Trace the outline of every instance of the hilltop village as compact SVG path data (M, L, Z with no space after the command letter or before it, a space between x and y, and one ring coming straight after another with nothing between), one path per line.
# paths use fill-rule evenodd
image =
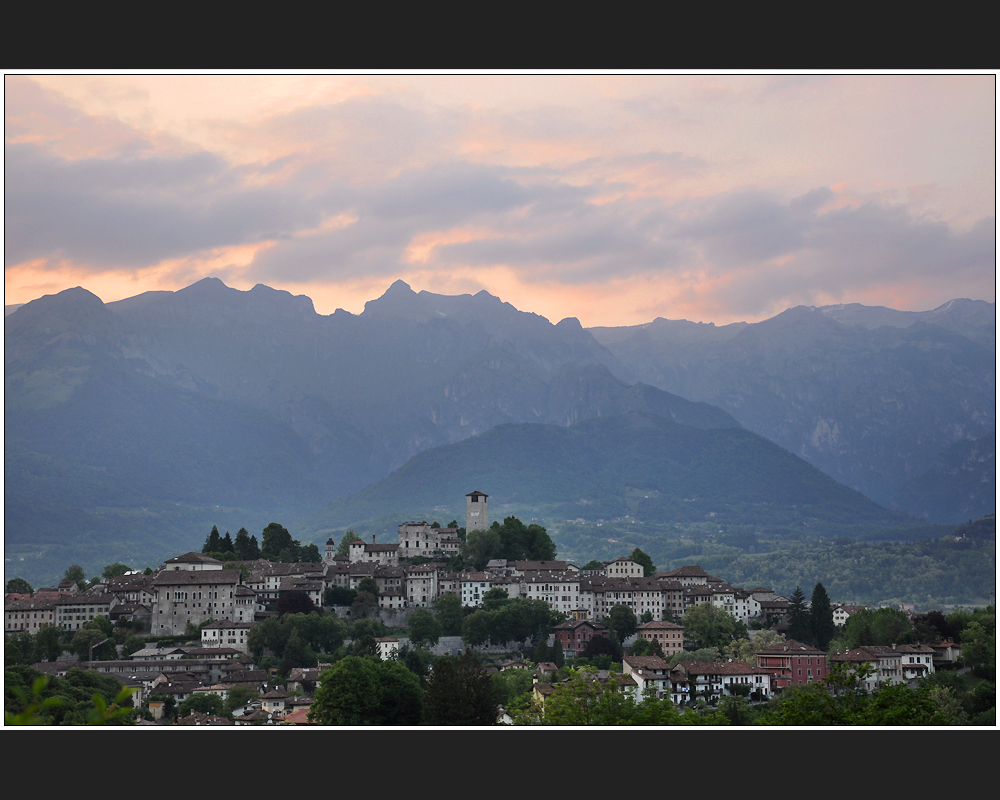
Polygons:
M791 685L827 682L833 669L856 676L867 693L893 685L915 685L939 669L960 663L960 647L946 636L909 644L866 645L831 654L824 649L854 614L873 610L812 597L829 619L828 632L805 642L792 637L809 628L810 603L801 595L786 598L765 587L738 588L694 565L657 573L642 551L582 567L552 558L528 560L489 559L481 569L448 570L476 534L491 530L488 494L476 491L467 494L465 528L410 521L398 525L398 542L384 545L347 535L339 542L328 539L320 561L280 563L261 558L228 562L196 551L178 555L156 569L113 576L86 589L68 578L55 588L5 596L5 638L42 653L41 636L48 628L49 656L31 664L39 673L60 678L84 667L128 687L141 724L314 724L309 708L320 690L329 653L368 654L389 662L423 652L447 658L474 651L492 673L514 669L530 675L533 703L539 709L558 685L557 674L568 660L580 659L597 682L613 680L638 703L647 698L668 699L677 708L717 703L731 696L762 704ZM319 621L292 653L287 622L317 613ZM544 529L515 521L524 537L545 537ZM497 721L511 721L501 702L496 709ZM501 609L525 608L516 622ZM128 634L114 638L111 631L125 628Z

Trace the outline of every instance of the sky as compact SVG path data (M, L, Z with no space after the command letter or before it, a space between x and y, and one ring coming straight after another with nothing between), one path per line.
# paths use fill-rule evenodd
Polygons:
M658 317L720 323L763 320L793 306L863 303L919 312L959 297L995 301L996 177L996 74L271 74L6 74L4 189L5 303L11 305L80 285L108 302L152 290L177 290L211 275L242 291L261 284L311 297L318 313L359 312L399 278L416 290L458 295L483 290L554 322L574 316L586 327L642 324Z

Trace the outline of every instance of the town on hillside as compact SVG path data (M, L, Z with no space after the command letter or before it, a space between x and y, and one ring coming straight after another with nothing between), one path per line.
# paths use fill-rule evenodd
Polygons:
M930 685L952 694L907 724L984 724L995 711L995 689L962 674L991 674L996 617L989 614L914 614L911 608L872 609L829 598L820 583L808 599L800 588L788 598L764 587L737 587L695 565L659 572L643 551L581 566L558 559L545 529L512 518L490 522L488 494L475 490L466 496L465 526L411 521L399 523L397 543L365 542L348 530L340 540L303 547L275 522L263 531L261 543L241 530L234 541L213 529L202 552L183 553L144 573L111 564L99 581L87 582L78 566L56 587L34 590L19 578L8 582L5 595L6 719L37 724L71 724L98 721L140 725L495 724L620 724L608 718L581 716L582 698L613 691L624 696L649 724L747 724L758 715L779 714L780 699L804 690L869 697L904 687L906 702ZM107 697L103 710L45 707L32 678L45 675L50 692L63 685L87 686ZM463 711L435 699L446 680L482 688ZM356 694L378 696L379 681L395 681L392 703L364 710ZM816 724L780 717L782 724Z

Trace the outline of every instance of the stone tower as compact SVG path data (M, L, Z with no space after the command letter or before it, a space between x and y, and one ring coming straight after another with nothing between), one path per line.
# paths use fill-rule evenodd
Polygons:
M467 534L474 530L487 530L490 524L489 520L488 505L488 495L479 491L474 491L466 495L466 521L465 526Z

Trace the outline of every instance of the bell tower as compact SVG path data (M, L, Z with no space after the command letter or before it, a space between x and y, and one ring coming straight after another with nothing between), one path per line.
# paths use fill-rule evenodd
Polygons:
M474 530L487 530L490 524L489 520L488 505L488 495L479 491L474 491L466 495L466 522L465 526L467 535Z

